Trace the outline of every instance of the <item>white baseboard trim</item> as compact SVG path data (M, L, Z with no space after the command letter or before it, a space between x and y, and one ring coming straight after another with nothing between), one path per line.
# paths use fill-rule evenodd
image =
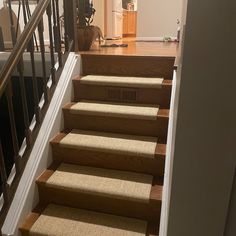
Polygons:
M40 174L49 166L52 161L52 156L49 141L54 135L63 129L63 119L62 108L64 104L70 102L73 95L72 80L71 78L80 73L80 56L74 53L70 53L61 76L53 97L37 138L25 169L15 195L2 229L2 236L18 236L19 232L18 228L23 222L26 217L38 203L38 193L35 181Z
M175 141L176 125L177 120L176 116L177 108L178 95L176 90L177 88L177 84L176 71L174 71L171 98L170 110L169 119L169 123L167 143L166 157L165 168L164 182L162 199L161 218L159 235L162 236L167 236L168 225L169 213L170 202L171 192L171 188L173 164L173 158Z
M167 37L166 36L162 36L164 37L138 37L137 36L136 41L140 41L140 42L144 41L157 42L162 42L165 40L163 39ZM177 37L169 36L168 37L168 38L172 39L169 41L173 41L173 42L177 40Z

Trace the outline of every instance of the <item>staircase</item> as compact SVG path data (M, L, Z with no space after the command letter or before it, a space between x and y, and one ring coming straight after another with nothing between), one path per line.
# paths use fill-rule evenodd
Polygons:
M158 78L150 78L92 75L79 76L73 80L74 88L74 101L63 107L65 129L51 140L51 144L53 155L53 163L37 180L40 203L29 216L20 228L22 235L38 235L103 236L158 236L162 196L162 190L164 170L167 134L172 81Z

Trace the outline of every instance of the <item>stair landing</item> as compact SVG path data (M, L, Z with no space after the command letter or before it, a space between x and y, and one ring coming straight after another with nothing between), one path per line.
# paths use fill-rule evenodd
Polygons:
M78 52L79 54L84 55L121 55L144 56L148 56L169 57L176 57L178 48L178 43L174 42L169 42L147 41L136 41L136 38L125 38L121 40L108 40L107 39L106 44L128 44L128 47L113 47L105 48L99 47L99 43L95 43L92 47L90 51Z

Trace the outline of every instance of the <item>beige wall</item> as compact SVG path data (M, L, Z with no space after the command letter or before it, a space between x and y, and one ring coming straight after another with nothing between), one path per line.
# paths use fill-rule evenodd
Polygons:
M177 19L181 19L182 0L138 0L138 12L137 33L137 37L146 38L155 38L168 36L172 37L176 37L177 33Z
M173 111L176 122L174 126L175 138L172 148L173 172L170 186L171 192L169 217L167 234L160 234L160 236L230 236L236 235L235 218L235 202L231 202L228 228L225 232L225 225L228 213L228 209L235 170L236 160L236 150L235 146L236 134L236 111L235 106L236 102L235 57L236 46L226 42L228 38L232 42L236 41L235 29L236 25L236 0L225 1L219 0L188 0L188 8L183 47L177 75L177 89L179 96L176 102L178 110ZM234 189L232 199L236 201Z
M105 15L104 8L105 10L104 2L106 1L102 0L93 0L94 6L94 7L96 10L96 12L94 18L94 22L91 24L98 26L99 26L103 33L104 35L104 23Z

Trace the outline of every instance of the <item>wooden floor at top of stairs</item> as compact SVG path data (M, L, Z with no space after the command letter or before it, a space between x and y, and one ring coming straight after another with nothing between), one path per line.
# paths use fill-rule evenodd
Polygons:
M174 42L152 42L136 41L136 38L125 38L122 40L118 40L108 41L107 39L107 44L111 44L115 43L118 44L122 43L124 44L128 44L128 47L113 47L105 48L99 47L98 43L93 45L93 46L90 51L79 52L77 53L84 55L123 55L144 56L149 56L170 57L176 57L178 48L178 43Z

